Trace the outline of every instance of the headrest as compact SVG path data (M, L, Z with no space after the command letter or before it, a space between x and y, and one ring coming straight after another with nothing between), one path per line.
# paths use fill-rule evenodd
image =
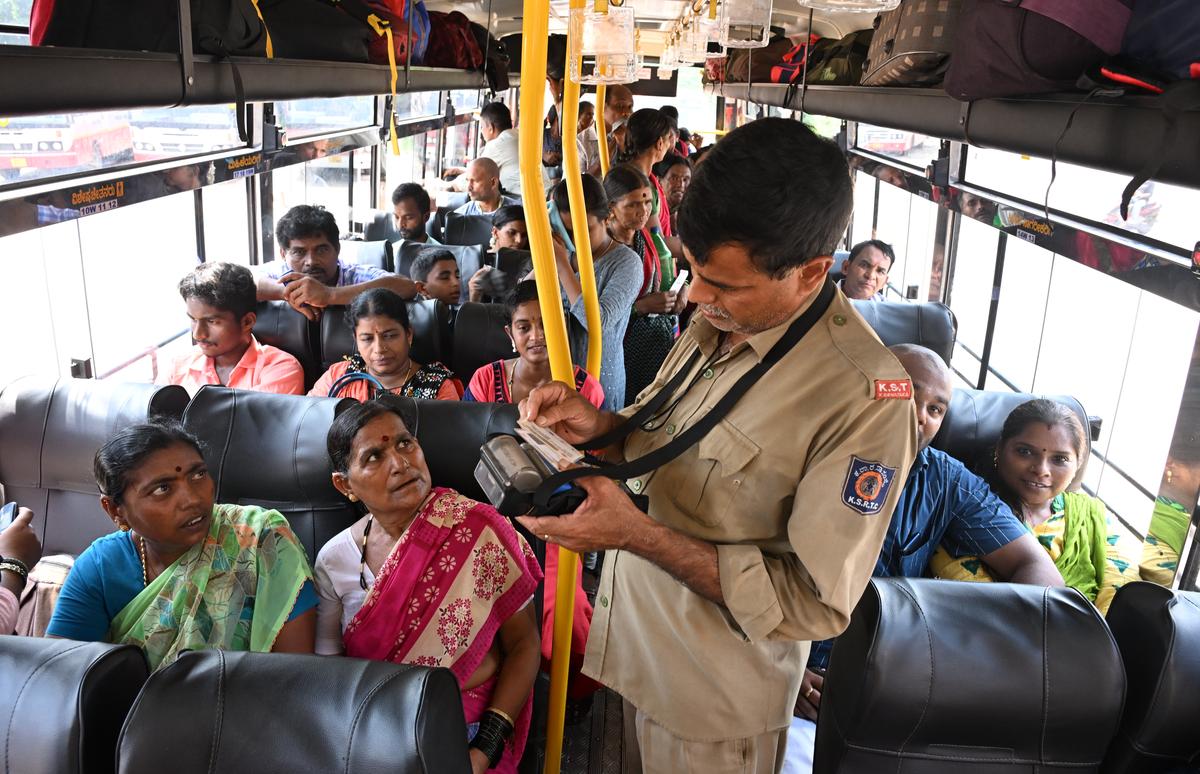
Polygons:
M262 343L279 348L297 358L305 373L306 384L311 385L321 374L320 362L313 338L313 327L309 320L284 301L264 301L257 304L256 309L257 317L253 331L255 338Z
M451 212L447 216L444 232L444 242L449 245L488 245L490 241L493 223L491 214L473 215L464 215Z
M449 213L467 203L469 199L469 194L465 192L448 192L444 194L438 194L437 209L444 210Z
M1079 418L1086 431L1089 426L1087 415L1079 401L1069 396L987 391L956 387L953 391L952 402L938 433L931 445L964 462L970 467L975 467L991 458L1006 418L1017 406L1036 398L1048 398L1071 408Z
M217 503L256 504L283 512L311 558L324 542L359 518L357 513L331 483L332 470L326 449L326 436L336 413L353 404L353 400L286 395L204 386L193 398L182 418L186 427L204 442L206 460L216 485Z
M828 272L831 275L840 275L844 274L844 263L849 257L851 251L845 250L838 250L833 252L833 261Z
M404 240L400 240L392 244L396 263L396 273L411 277L411 267L418 253L429 248L446 250L454 254L462 277L462 284L460 300L465 302L469 296L468 280L483 264L483 247L479 245L432 245Z
M1147 772L1173 771L1179 766L1200 761L1200 736L1197 732L1200 711L1200 653L1200 593L1170 590L1149 582L1134 582L1122 586L1117 592L1107 613L1107 621L1120 649L1128 680L1128 693L1121 725L1103 768L1105 774L1140 774Z
M412 356L418 363L443 362L447 359L450 346L451 324L450 310L438 300L429 299L411 301L407 303L410 324L413 328ZM356 349L353 332L345 321L345 307L328 307L321 316L320 325L321 358L323 369L327 369L333 364L354 353Z
M31 376L11 382L0 391L0 481L8 486L33 487L97 494L92 465L95 453L116 431L156 416L180 418L188 402L187 392L182 387L88 379L59 379Z
M465 496L486 502L485 496L474 478L474 470L479 458L479 448L494 434L514 432L518 411L515 405L464 401L432 401L404 399L412 405L417 426L414 433L421 445L434 485L452 488Z
M901 301L895 302L851 299L851 303L885 345L912 344L923 346L937 353L946 364L950 364L957 333L957 321L949 307L937 302L915 303Z
M394 271L394 262L391 247L391 243L385 240L371 241L342 240L339 257L347 262L357 264L370 266L388 271Z
M0 645L0 722L6 733L0 736L0 759L3 771L25 774L110 774L114 769L118 736L124 719L150 673L144 653L136 646L11 636L1 636Z
M513 343L503 329L509 322L506 307L502 304L469 303L460 306L454 324L454 344L452 370L466 383L478 368L499 359L514 356Z
M466 729L458 684L449 670L393 664L389 662L304 655L205 650L188 652L150 677L120 733L118 763L121 774L209 774L290 774L294 772L469 772Z
M1014 584L954 582L919 578L875 578L854 611L849 628L836 640L823 690L813 770L846 774L902 770L907 774L930 774L964 770L979 774L1035 770L1039 772L1079 772L1098 765L1119 722L1126 682L1116 646L1099 612L1077 590Z

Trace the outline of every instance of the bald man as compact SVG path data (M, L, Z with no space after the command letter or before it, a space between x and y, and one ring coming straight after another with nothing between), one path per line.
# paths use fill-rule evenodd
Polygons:
M466 187L470 200L455 210L455 214L470 215L490 215L503 206L520 203L519 199L501 194L500 171L495 161L486 157L481 157L468 164L465 174Z
M922 346L903 344L889 348L911 378L918 428L918 453L890 522L874 573L875 577L919 577L927 574L928 562L940 544L954 556L977 555L988 566L996 580L1042 586L1064 586L1063 579L1047 553L982 479L970 472L961 462L930 446L949 408L952 392L950 371L939 355ZM789 731L784 774L811 773L816 723L832 641L813 643Z

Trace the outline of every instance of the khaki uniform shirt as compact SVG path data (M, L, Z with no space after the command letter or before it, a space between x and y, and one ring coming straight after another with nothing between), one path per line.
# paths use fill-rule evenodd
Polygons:
M841 634L874 568L891 515L916 452L916 421L907 374L839 291L828 309L804 338L755 385L702 441L662 468L627 483L650 498L649 516L667 527L716 545L724 606L709 602L650 561L623 550L607 553L582 670L619 693L656 722L684 740L709 741L750 737L789 725L810 642ZM784 324L753 336L707 366L704 361L717 351L721 333L700 316L676 344L655 380L626 415L659 390L699 347L704 356L677 395L678 405L650 431L636 431L624 442L625 459L636 459L665 444L705 414L781 337L798 314Z

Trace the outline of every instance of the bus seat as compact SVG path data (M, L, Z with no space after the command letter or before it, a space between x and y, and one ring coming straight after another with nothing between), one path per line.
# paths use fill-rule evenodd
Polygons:
M1120 728L1102 767L1103 774L1154 774L1200 763L1200 690L1200 653L1195 646L1200 640L1200 593L1170 590L1152 583L1137 582L1128 584L1119 589L1108 612L1107 621L1119 647L1128 679L1128 693Z
M509 248L500 248L496 254L495 265L509 277L510 282L514 285L523 279L532 269L532 251Z
M459 308L454 325L454 343L452 369L466 384L479 367L497 360L515 356L512 341L504 331L508 318L506 307L501 304L468 303Z
M462 701L456 680L449 670L356 659L305 655L204 650L184 653L172 664L156 672L144 686L121 732L117 757L120 774L208 774L290 774L294 772L344 772L348 774L373 774L377 772L433 772L459 774L470 773Z
M354 401L238 390L206 385L194 396L183 416L184 425L204 443L206 460L215 483L216 503L256 504L282 512L312 560L323 543L359 519L361 514L331 485L332 468L326 450L326 434L336 414Z
M906 774L1025 774L1029 772L1095 774L1119 722L1126 682L1117 648L1099 612L1077 590L1013 584L982 584L915 578L875 578L857 605L847 631L837 638L825 680L816 735L813 771L817 774L875 774L881 771L902 771Z
M844 274L843 270L845 261L849 258L850 251L846 250L837 250L833 252L833 261L827 273L839 280Z
M479 245L486 246L490 243L493 226L491 215L462 215L454 213L449 213L447 218L442 241L448 245Z
M24 774L112 774L115 770L115 756L120 728L150 672L144 654L137 646L11 636L0 637L0 706L4 706L5 732L0 743L0 771Z
M4 485L6 498L34 511L34 528L40 532L44 554L66 553L77 555L97 538L113 531L114 525L101 508L93 473L93 456L114 432L156 416L180 418L188 402L188 394L182 387L97 380L24 377L9 384L0 391L0 484Z
M412 358L420 363L425 364L436 361L445 362L449 358L451 321L450 310L442 303L433 299L411 301L407 303L410 324L413 329ZM322 368L327 369L333 364L354 353L356 349L353 332L345 321L345 307L329 307L322 316L320 322L320 347Z
M392 253L391 243L386 240L360 241L353 240L341 240L340 258L350 263L369 266L385 270L390 272L394 271L394 261Z
M465 303L469 297L468 279L483 265L483 247L479 245L430 245L402 240L393 243L396 263L396 273L411 277L411 266L418 253L425 249L444 249L454 254L462 277L460 301Z
M493 434L514 433L518 412L516 406L509 404L455 401L433 401L406 399L412 406L417 427L414 432L421 446L435 486L449 487L466 496L484 502L488 501L474 477L474 470L479 460L479 449Z
M466 204L469 200L469 195L466 191L458 192L451 191L443 194L438 194L438 210L443 210L448 213L452 212Z
M892 302L887 301L851 300L852 304L886 346L901 344L917 344L933 350L949 365L957 334L957 320L949 307L938 302L915 303L902 301Z
M295 357L304 371L306 387L311 387L323 372L312 323L284 301L260 301L256 306L257 317L253 330L254 337L262 343L276 347Z
M932 446L949 454L971 467L989 465L1004 423L1011 411L1021 404L1036 398L1050 398L1070 408L1077 414L1085 429L1089 426L1089 419L1081 403L1071 396L988 391L954 387L951 403L939 432L932 441ZM1081 466L1079 476L1081 480L1085 468Z

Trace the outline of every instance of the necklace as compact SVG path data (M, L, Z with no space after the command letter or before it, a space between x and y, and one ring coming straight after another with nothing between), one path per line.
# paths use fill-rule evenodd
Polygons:
M373 514L368 516L368 520L364 530L361 546L360 569L360 586L365 591L369 589L365 576L365 568L367 549L367 542L373 522Z
M139 535L137 538L137 544L138 550L142 573L143 587L148 586L148 565L146 557L145 544L144 539Z

